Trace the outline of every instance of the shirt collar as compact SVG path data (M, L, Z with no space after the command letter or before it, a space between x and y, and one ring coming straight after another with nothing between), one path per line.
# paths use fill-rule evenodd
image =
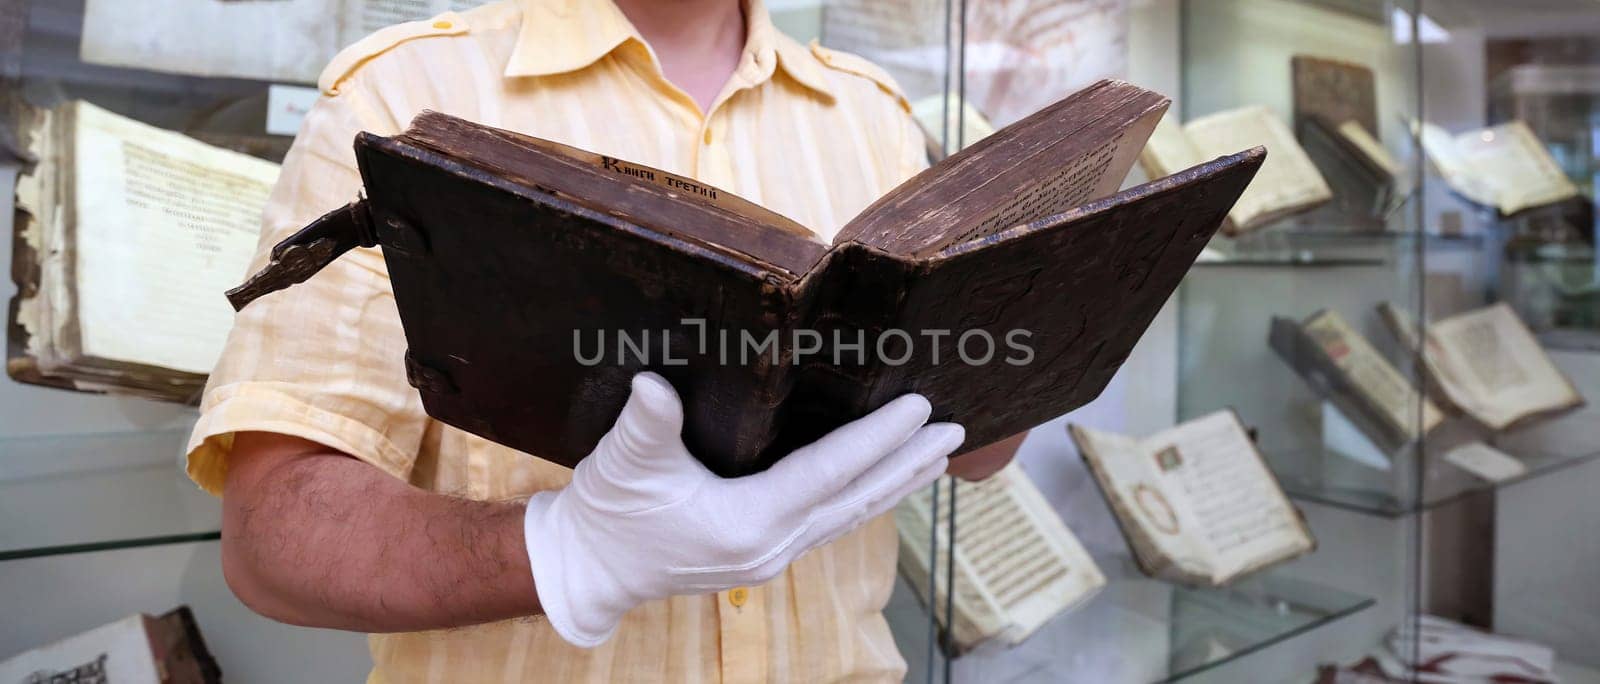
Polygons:
M612 0L518 0L522 10L521 26L516 45L504 73L507 78L552 75L577 71L589 66L632 40L642 47L645 41ZM780 68L796 82L831 101L835 95L821 63L811 51L776 28L762 0L744 0L747 20L746 54L754 60L756 84L771 76L776 68Z

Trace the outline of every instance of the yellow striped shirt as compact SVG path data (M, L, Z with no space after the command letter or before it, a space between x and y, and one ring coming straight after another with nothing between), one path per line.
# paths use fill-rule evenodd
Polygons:
M924 146L903 99L883 71L856 57L798 43L776 30L759 0L746 3L747 45L731 80L708 113L664 78L651 50L610 0L511 0L386 29L340 54L319 83L325 94L305 121L266 210L256 269L271 246L312 219L355 198L361 186L351 147L357 131L396 134L421 110L432 109L693 177L774 209L830 238L853 214L923 166ZM190 445L189 473L204 489L219 492L235 431L269 431L299 436L341 450L422 488L480 500L518 499L567 484L571 472L428 419L401 365L405 344L381 253L358 249L301 286L264 298L240 314L209 385ZM886 517L802 558L773 583L743 591L654 602L629 612L613 640L591 651L568 647L540 617L455 630L371 636L375 682L664 681L668 682L900 680L905 669L881 612L893 585L896 543L892 520Z

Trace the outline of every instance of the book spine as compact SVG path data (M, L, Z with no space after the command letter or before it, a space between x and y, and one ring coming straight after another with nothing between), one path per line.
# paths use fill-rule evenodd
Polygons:
M776 449L787 451L813 441L839 425L867 414L893 398L876 396L892 365L885 363L883 351L899 354L895 349L880 350L880 338L894 323L907 294L911 265L898 257L854 242L834 250L800 286L802 295L793 332L791 361L794 376L781 412Z

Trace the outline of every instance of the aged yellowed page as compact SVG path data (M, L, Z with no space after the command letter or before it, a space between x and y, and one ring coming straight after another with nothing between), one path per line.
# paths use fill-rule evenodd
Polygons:
M956 627L953 631L962 648L968 648L994 638L1009 646L1020 643L1051 618L1084 602L1105 584L1105 578L1087 552L1018 465L1014 463L982 482L956 482ZM926 591L930 511L932 506L931 491L925 490L908 498L897 509L903 553L901 562L911 580ZM949 584L942 575L951 547L945 534L949 500L944 498L937 517L940 533L938 561L942 584Z
M1160 109L1146 113L1097 147L1077 157L1051 175L1019 188L1010 201L996 208L972 229L952 239L947 239L946 244L958 244L971 238L994 234L1007 229L1077 208L1091 201L1110 196L1118 191L1162 116L1164 106ZM1229 153L1238 152L1248 148L1240 148Z
M1424 152L1430 164L1453 190L1472 202L1489 207L1498 207L1498 200L1495 188L1485 184L1471 163L1457 147L1455 137L1437 125L1421 123L1418 130Z
M1440 383L1442 389L1451 393L1450 400L1492 429L1504 429L1526 416L1573 407L1584 401L1568 378L1555 366L1532 333L1508 305L1502 302L1486 308L1450 317L1428 326L1426 333L1429 343L1430 365L1451 380Z
M38 160L32 171L18 176L15 191L16 208L31 217L24 228L23 243L33 251L38 261L40 274L37 295L19 300L16 320L28 334L26 351L45 371L69 361L58 350L57 339L61 330L72 316L70 295L62 285L67 276L67 257L64 204L66 195L65 169L61 163L63 151L62 130L71 128L71 117L58 110L39 110L31 130L24 133L29 139L28 152Z
M1157 464L1163 487L1175 502L1180 521L1191 528L1212 557L1212 580L1221 585L1240 575L1311 550L1315 545L1294 507L1289 502L1232 411L1220 411L1184 423L1144 440L1141 446L1146 456Z
M1460 369L1450 362L1443 350L1438 347L1438 342L1430 337L1421 357L1430 387L1429 395L1440 402L1444 409L1456 413L1466 410L1461 402L1474 402L1472 393L1458 376ZM1382 302L1378 307L1379 316L1404 349L1414 351L1418 349L1418 321L1410 312L1389 302Z
M1168 114L1158 123L1138 158L1142 169L1149 178L1154 179L1165 177L1202 163L1207 160L1191 141L1181 125L1177 121L1177 114L1169 110Z
M1285 123L1265 107L1256 106L1217 113L1191 121L1184 128L1190 140L1203 159L1211 159L1259 145L1267 148L1268 154L1256 177L1241 196L1229 215L1237 230L1244 231L1259 227L1276 218L1321 204L1333 198L1331 189Z
M1335 311L1328 309L1304 324L1304 328L1348 379L1377 410L1379 418L1396 434L1405 436L1408 441L1431 430L1443 420L1443 415L1432 401L1421 395L1412 383L1390 364L1370 343ZM1421 409L1419 426L1419 401Z
M1571 198L1578 194L1578 189L1559 167L1548 151L1523 121L1514 121L1487 129L1455 136L1455 148L1479 184L1492 190L1500 212L1506 214Z
M1142 570L1153 576L1194 584L1209 584L1215 564L1210 550L1193 533L1193 526L1185 527L1172 493L1164 490L1162 474L1153 458L1147 458L1140 440L1071 423L1069 432L1106 498Z
M1141 440L1071 426L1074 438L1086 454L1094 452L1093 471L1102 478L1102 489L1114 497L1113 510L1123 526L1135 544L1135 553L1160 555L1162 559L1141 563L1159 577L1190 584L1221 585L1256 569L1299 555L1314 548L1314 542L1233 411L1220 411L1184 423Z
M279 169L272 163L204 144L182 135L137 122L81 102L75 104L75 279L82 354L104 359L152 365L196 373L210 373L233 321L233 312L221 294L240 280L255 249L263 207Z
M1511 214L1521 210L1577 197L1578 189L1560 168L1543 144L1523 121L1513 121L1501 125L1453 136L1442 128L1432 124L1419 124L1424 151L1431 164L1455 191L1474 203L1495 208L1503 214Z

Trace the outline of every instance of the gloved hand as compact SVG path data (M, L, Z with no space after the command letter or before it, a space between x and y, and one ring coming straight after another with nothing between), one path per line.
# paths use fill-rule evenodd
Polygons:
M712 473L690 454L681 440L682 406L674 389L656 373L640 373L633 379L631 396L611 431L577 467L570 486L533 495L526 508L524 532L535 584L545 614L562 638L584 648L606 642L626 612L641 603L674 595L701 594L769 582L804 552L831 541L892 508L900 499L934 481L947 467L948 455L961 445L965 430L953 423L924 425L932 409L922 396L906 395L790 454L762 473L727 480Z

